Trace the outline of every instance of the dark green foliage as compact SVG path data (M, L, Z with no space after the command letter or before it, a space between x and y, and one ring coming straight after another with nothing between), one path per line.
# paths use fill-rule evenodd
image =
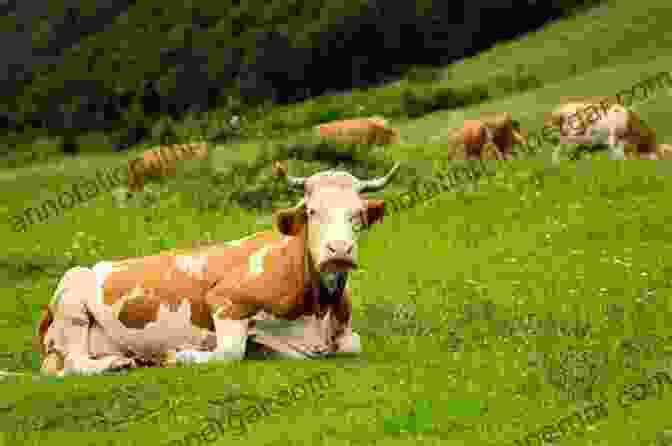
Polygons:
M454 109L480 103L490 98L487 86L479 85L474 85L470 87L460 90L449 88L442 88L430 91L424 95L419 94L412 90L405 90L402 95L402 109L407 116L411 118L415 118L434 111L444 109Z
M414 66L406 73L406 77L409 81L417 83L428 83L435 82L443 78L443 73L440 68L423 66Z

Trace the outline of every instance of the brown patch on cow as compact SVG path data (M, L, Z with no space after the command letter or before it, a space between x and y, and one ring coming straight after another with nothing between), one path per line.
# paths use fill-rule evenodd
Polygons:
M135 262L127 262L124 269L118 269L113 271L106 277L104 287L104 304L115 307L120 321L125 327L139 329L144 328L149 322L156 322L160 305L164 304L174 308L179 307L183 299L187 299L191 306L191 321L193 325L208 329L214 329L209 313L202 300L205 292L209 286L206 280L199 279L185 271L179 270L175 264L175 255L159 255L142 258Z
M299 234L268 247L266 255L264 272L259 274L251 273L246 262L238 268L229 272L207 295L207 304L215 311L221 311L220 316L238 320L248 317L263 309L273 316L291 320L295 319L304 314L310 314L315 308L314 303L306 298L305 267L306 246L305 241L305 225L299 225Z
M115 269L106 277L104 288L104 305L113 306L119 320L126 328L144 329L149 323L156 322L160 306L165 305L170 312L178 311L183 299L187 299L191 312L191 322L194 326L210 330L215 330L210 310L204 300L208 289L218 282L222 277L243 264L247 267L247 262L251 254L270 242L281 242L285 236L274 231L265 231L254 234L252 238L241 241L238 246L226 246L228 242L210 246L205 250L163 254L114 263ZM191 256L207 267L197 275L191 270L178 267L178 259Z

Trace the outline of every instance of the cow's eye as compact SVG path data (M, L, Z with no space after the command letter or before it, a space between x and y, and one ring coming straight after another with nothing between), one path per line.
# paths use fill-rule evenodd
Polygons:
M350 220L351 221L353 225L362 225L364 220L364 215L363 210L362 212L358 212L351 217Z

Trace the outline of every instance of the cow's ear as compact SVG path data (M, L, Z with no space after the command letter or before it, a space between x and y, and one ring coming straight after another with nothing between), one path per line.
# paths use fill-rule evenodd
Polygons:
M292 236L297 235L306 224L306 215L305 206L297 208L285 209L280 210L275 213L275 222L278 229L283 235Z
M366 201L367 220L369 226L375 223L382 223L385 210L385 200L371 199Z

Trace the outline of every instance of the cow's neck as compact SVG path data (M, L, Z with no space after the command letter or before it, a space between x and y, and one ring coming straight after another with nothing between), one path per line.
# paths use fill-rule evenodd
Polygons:
M304 261L306 277L306 291L312 298L311 300L320 308L319 312L327 307L335 305L343 298L343 294L348 281L348 273L338 272L340 273L321 273L315 269L309 248L308 230L304 230L303 237L305 241L304 248Z

